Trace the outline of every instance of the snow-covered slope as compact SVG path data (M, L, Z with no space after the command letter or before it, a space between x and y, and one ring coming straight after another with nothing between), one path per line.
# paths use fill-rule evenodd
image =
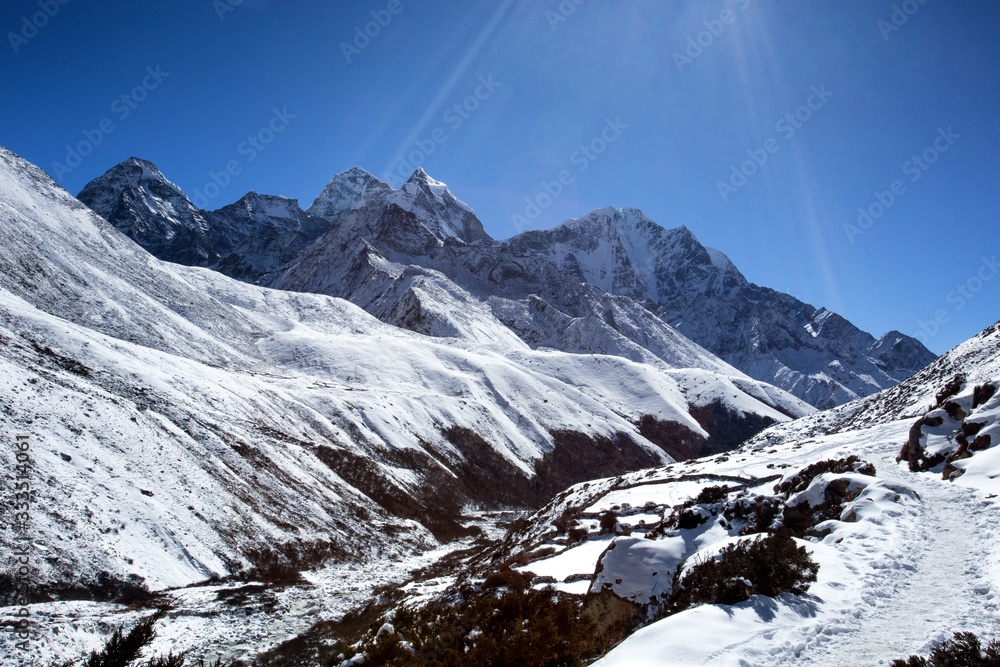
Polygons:
M395 318L400 300L414 298L394 286L412 273L438 285L440 291L456 294L463 304L460 308L438 308L442 318L462 318L478 311L482 316L482 325L501 341L515 334L534 347L550 347L567 351L609 353L644 362L661 361L672 367L696 367L739 375L737 371L671 330L647 311L626 299L613 297L571 282L552 265L527 257L515 257L496 247L464 244L449 237L441 238L419 217L398 205L376 200L350 212L271 284L275 288L337 295L352 301L386 321L431 333L416 320ZM453 330L462 331L460 324L452 323ZM617 329L615 315L623 322ZM433 309L430 299L421 300ZM627 325L626 335L618 330Z
M855 455L874 463L886 494L872 484L860 489L838 519L820 525L830 532L805 544L820 566L818 582L802 597L754 598L736 605L709 605L689 610L642 628L597 664L602 666L695 664L728 665L877 665L914 654L925 654L958 631L972 631L987 640L1000 635L1000 533L996 526L1000 481L1000 347L996 325L955 349L914 378L880 394L841 408L821 429L779 428L765 432L732 456L736 464L718 458L685 469L685 474L759 474L822 459ZM626 562L617 578L640 578L643 571ZM831 497L820 488L811 501L814 505ZM648 575L638 587L645 592L655 582ZM651 495L642 491L630 499L640 503ZM843 421L845 410L853 407L854 421ZM919 404L920 419L914 422L913 412Z
M600 633L624 633L623 642L609 634L612 650L595 664L603 666L889 665L894 659L927 653L957 631L975 632L986 641L1000 635L1000 534L995 521L1000 499L1000 322L955 349L900 385L836 409L770 428L741 447L724 454L579 484L556 496L548 505L518 524L492 550L472 555L451 579L437 578L437 592L421 596L418 583L406 587L413 597L395 604L418 606L434 599L450 604L487 577L578 597L584 617L595 619ZM697 582L684 577L707 563L726 561L725 549L761 538L764 534L789 535L819 568L804 592L765 596L759 563L715 584L716 596L743 589L742 602L678 604ZM779 563L778 577L787 572L788 563Z
M937 403L937 395L958 376L961 384L975 385L1000 378L1000 321L945 354L898 385L872 396L863 398L827 411L816 413L786 425L777 425L758 434L747 445L756 447L784 441L806 439L816 434L837 433L886 424L898 420L913 420L923 415Z
M680 332L754 378L774 384L820 408L829 408L895 385L934 359L934 355L915 339L893 331L877 340L836 314L803 303L785 294L749 283L722 252L701 245L687 227L666 230L635 209L607 207L549 230L525 232L503 243L510 248L548 259L570 274L612 293L655 304L656 313Z
M216 272L160 262L61 189L41 170L0 148L0 362L5 380L0 386L0 436L11 442L18 432L32 437L38 495L32 521L50 556L42 565L36 583L54 594L91 589L112 597L130 584L161 588L282 561L304 568L329 558L363 558L412 550L463 533L462 506L535 505L565 486L582 479L662 463L704 445L708 434L694 414L698 405L718 405L756 421L783 421L798 405L743 377L702 372L700 384L657 367L617 357L533 350L515 337L484 340L423 335L381 322L351 303L326 296L271 290L236 281ZM15 535L6 525L0 538L6 549ZM4 465L13 470L13 450L5 449Z
M812 405L826 409L894 385L931 361L934 356L914 339L894 331L877 340L837 315L748 282L722 252L702 246L685 226L667 231L634 209L604 208L551 230L527 232L500 244L491 239L470 207L420 169L397 191L357 166L334 177L305 213L292 200L251 194L235 204L213 212L200 211L150 163L132 158L86 186L79 198L160 259L213 268L240 280L292 290L333 294L370 308L345 287L345 271L386 260L401 266L440 272L438 291L454 291L444 279L489 305L496 318L529 344L576 352L610 353L645 362L656 357L671 365L701 365L712 356L694 352L669 326L753 378L782 388ZM412 311L413 303L399 306L381 298L382 310L369 310L384 319L390 311ZM328 265L327 276L318 276L317 261ZM414 295L398 292L412 303ZM371 247L358 249L362 239Z
M552 348L568 352L609 354L666 369L700 369L741 380L744 387L754 387L750 394L795 417L810 411L809 407L772 387L755 382L678 333L633 299L612 295L568 275L553 264L530 255L514 253L481 234L454 233L455 224L447 221L460 219L470 211L443 186L419 169L400 191L375 188L362 203L339 215L338 222L271 284L275 288L336 295L356 303L384 321L432 335L458 335L480 340L507 340L513 335L535 348ZM467 243L463 238L477 238L477 243Z

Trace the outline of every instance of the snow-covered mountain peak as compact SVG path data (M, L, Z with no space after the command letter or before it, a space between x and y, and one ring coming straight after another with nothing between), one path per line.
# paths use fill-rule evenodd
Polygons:
M717 291L730 289L747 282L723 253L706 249L688 228L683 226L668 231L650 219L640 209L609 206L595 210L580 218L570 220L551 230L531 231L514 237L506 242L513 249L545 257L569 273L606 291L627 296L642 302L659 303L662 293L675 291L680 282L695 280L700 288Z
M426 183L433 186L439 186L446 187L446 184L430 177L422 167L417 167L416 169L406 183Z
M386 184L359 166L355 166L334 176L328 183L323 191L306 211L310 215L334 221L344 213L360 206L373 194L388 194L393 190Z
M109 169L106 173L87 184L77 197L105 219L109 219L122 191L129 189L144 189L158 196L173 197L177 196L187 199L182 190L163 175L161 171L152 162L134 157L130 158Z
M704 246L710 257L714 266L725 272L732 272L738 274L742 277L730 259L722 251L706 246Z
M258 195L211 213L199 210L149 162L132 158L86 187L79 198L156 256L174 262L214 268L230 276L265 285L296 263L312 243L332 244L353 257L359 241L371 242L383 259L440 271L481 300L501 296L520 300L544 290L548 306L559 302L561 316L580 319L594 304L579 308L580 286L629 299L637 309L625 309L641 320L642 309L754 378L777 384L816 406L830 407L894 384L934 358L915 340L897 334L879 341L836 314L810 306L786 294L751 284L723 252L703 245L687 226L665 229L636 208L606 206L552 229L526 232L500 244L490 239L472 208L455 197L446 185L419 167L398 191L356 166L334 177L306 213L293 200ZM504 322L537 343L555 340L534 327L540 322L495 301ZM631 345L643 336L641 327L626 335ZM525 264L524 255L534 255L537 263ZM480 253L467 246L495 249Z
M611 231L619 233L628 231L652 222L640 209L626 207L606 206L592 211L583 217L567 221L563 224L573 228L579 228L586 225L599 225Z
M684 225L671 229L665 229L636 208L610 206L597 209L580 218L567 221L560 226L574 233L601 238L611 242L620 243L633 262L648 254L651 248L657 251L657 262L667 260L673 266L683 263L694 263L706 266L715 266L721 270L734 272L740 280L744 280L730 260L722 252L710 249L702 245L692 231Z
M217 213L228 220L234 222L233 226L240 228L243 236L251 236L271 228L281 231L300 229L305 215L296 199L273 195L265 195L252 190L235 203L221 209Z
M455 197L444 183L432 178L421 168L417 168L400 190L393 193L389 200L405 210L415 214L441 239L456 238L471 244L488 237L481 222L469 205Z
M467 212L475 213L470 206L453 195L446 184L431 177L419 166L403 186L402 190L415 195L419 192L424 192L441 205L455 205Z
M279 195L272 195L262 194L256 191L250 191L239 200L236 204L246 207L249 210L269 210L277 208L285 210L299 208L299 203L297 199L284 197Z
M239 234L223 221L195 206L180 188L166 178L156 166L145 160L130 158L87 184L77 196L79 200L118 229L161 259L182 264L206 266L215 262L219 256L233 246Z
M147 160L139 158L133 156L117 166L124 171L128 170L131 174L135 174L135 167L139 170L136 182L149 181L160 182L171 186L179 190L181 189L168 180L162 173L155 164Z

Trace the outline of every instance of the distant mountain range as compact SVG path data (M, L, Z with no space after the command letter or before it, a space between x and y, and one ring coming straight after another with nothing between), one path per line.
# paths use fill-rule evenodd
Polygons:
M77 198L160 259L214 269L239 280L286 290L320 293L346 298L388 323L431 335L488 339L513 335L533 347L580 353L605 353L673 368L737 369L752 378L776 386L823 410L897 384L936 358L917 340L893 330L876 339L839 315L747 281L723 252L701 245L688 228L665 229L635 209L604 208L546 231L529 231L502 242L490 238L472 209L420 169L397 191L357 166L336 176L305 212L295 200L251 193L233 205L211 212L199 210L152 164L132 157L86 186Z
M635 209L601 208L551 230L526 232L505 242L512 249L548 259L571 275L614 294L626 296L643 303L674 328L750 376L776 385L824 410L899 383L936 358L916 339L892 330L877 339L826 308L817 309L786 294L748 282L723 252L701 245L692 232L683 226L668 231Z

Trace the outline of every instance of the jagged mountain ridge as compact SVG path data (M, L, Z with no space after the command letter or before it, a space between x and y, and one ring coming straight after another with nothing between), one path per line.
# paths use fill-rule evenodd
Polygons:
M242 234L243 238L211 266L225 275L247 282L266 285L290 262L300 255L314 241L328 229L329 224L325 219L313 216L302 210L296 200L251 192L239 201L217 211L214 217L226 220L230 227L250 232Z
M877 340L835 313L810 306L786 294L750 283L721 251L703 246L685 226L667 231L635 209L607 207L549 230L523 232L504 243L513 249L548 259L569 273L604 290L650 304L657 314L680 332L754 378L774 384L820 408L826 409L895 385L936 358L919 341L893 330Z
M572 353L611 354L658 368L678 380L695 415L712 432L714 442L701 452L730 448L764 424L751 416L759 410L739 407L748 396L791 416L810 412L810 407L763 383L757 383L679 335L644 308L625 297L617 297L571 279L553 265L528 255L515 255L483 235L474 244L442 233L443 227L433 215L421 214L420 205L430 187L438 202L455 198L440 189L445 187L418 170L400 191L380 188L353 209L338 213L338 222L271 284L273 288L331 295L347 299L386 322L429 335L459 338L481 344L512 339L535 348L553 348ZM717 391L720 379L736 389L732 395Z
M188 266L212 267L246 282L265 284L272 279L274 274L329 228L329 220L303 212L296 200L251 192L237 202L215 211L204 211L195 207L181 189L170 181L150 162L133 157L112 168L86 185L77 198L122 232L160 259Z
M702 246L686 227L667 231L634 209L602 209L548 231L524 233L500 244L490 239L472 210L419 168L398 192L357 166L334 177L305 214L326 234L296 237L296 243L277 256L254 239L257 249L238 247L212 267L234 277L284 289L330 294L352 300L387 322L427 333L458 336L468 329L452 319L469 320L457 310L479 310L474 301L487 303L494 316L528 344L578 352L610 353L646 363L658 359L673 367L718 367L717 362L708 363L665 323L749 376L777 386L820 408L831 407L897 383L934 358L918 341L893 331L877 340L830 311L813 308L785 294L749 283L723 253ZM438 294L470 293L475 301L459 296L446 309L425 294L397 288L407 266ZM223 226L240 226L230 213L213 212L227 221ZM496 327L477 326L478 336Z
M392 202L376 199L349 212L272 283L274 288L328 294L348 299L390 323L431 334L468 335L469 327L458 323L472 313L480 313L478 331L488 337L504 338L513 333L534 347L545 346L572 352L611 353L644 363L657 363L667 368L699 368L739 376L738 372L671 330L649 312L626 298L613 297L571 279L550 263L528 256L515 256L496 244L467 244L450 237L442 239L416 215ZM420 273L425 284L437 284L435 291L453 295L452 306L443 309L425 294L399 291L399 280Z
M344 213L362 206L373 197L384 198L386 203L393 203L414 214L427 226L431 233L441 239L456 238L468 243L472 243L488 238L479 219L471 208L452 194L445 184L433 179L422 169L417 169L398 192L360 167L355 167L336 175L328 184L307 211L311 215L335 221Z
M705 411L702 420L729 436L712 447L732 446L751 431L743 415L757 413L729 404L730 399L760 401L786 415L801 415L811 408L768 385L755 382L680 335L639 304L578 282L545 260L511 252L486 236L472 209L452 195L445 186L418 169L400 190L394 190L357 167L335 176L305 214L323 213L328 231L267 284L278 289L325 294L347 299L388 323L428 335L461 338L481 344L520 338L535 348L547 347L575 353L613 354L639 363L652 364L679 377L692 368L722 375L722 383L738 382L736 392L690 391L690 403ZM212 267L227 272L238 263L226 260ZM702 377L681 384L701 387ZM231 273L236 278L247 279L245 274Z
M189 265L204 266L212 264L242 238L242 232L224 219L217 218L193 205L181 189L168 180L153 163L133 157L112 168L101 177L90 182L79 194L80 200L125 234L164 260Z

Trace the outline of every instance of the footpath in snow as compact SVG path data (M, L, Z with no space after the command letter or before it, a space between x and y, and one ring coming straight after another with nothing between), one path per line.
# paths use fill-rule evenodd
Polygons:
M908 420L873 429L823 437L806 444L790 443L747 461L756 465L768 461L820 460L852 453L875 464L878 477L890 485L914 490L920 499L903 501L857 522L845 525L823 540L806 544L821 567L818 580L804 597L755 598L734 606L710 605L694 608L653 624L635 633L598 663L602 667L639 667L650 665L776 666L781 665L886 665L915 653L926 655L931 647L960 631L972 631L985 638L1000 638L1000 538L995 523L999 499L987 491L941 480L941 473L913 473L894 460L913 420Z

